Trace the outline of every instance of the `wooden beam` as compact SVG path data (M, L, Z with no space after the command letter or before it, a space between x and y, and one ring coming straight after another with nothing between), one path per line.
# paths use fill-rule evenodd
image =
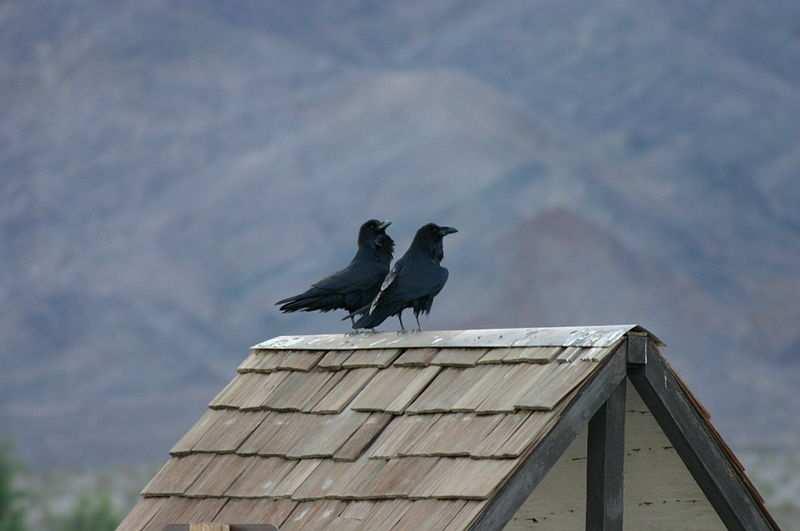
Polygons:
M648 361L646 365L629 365L628 376L680 457L728 529L738 531L764 531L777 529L762 510L761 504L743 482L739 474L696 407L691 404L675 374L657 350L651 344L648 350Z
M623 531L623 466L625 457L624 442L625 408L627 382L623 380L617 387L606 402L595 414L589 423L588 439L586 511L586 531Z
M604 404L625 378L626 364L624 349L617 349L578 392L573 401L553 428L524 460L520 466L490 500L486 508L470 528L490 531L501 530L525 501L600 407Z
M255 350L335 350L427 348L431 347L442 348L546 347L551 346L597 347L612 347L630 331L647 332L636 324L610 326L566 327L466 330L424 331L411 334L396 332L360 332L356 333L296 336L279 336L250 347Z
M230 526L225 524L205 523L199 523L197 524L189 524L189 531L231 531Z
M626 351L627 361L629 364L640 365L646 365L647 363L648 344L649 340L647 333L631 332L626 336Z

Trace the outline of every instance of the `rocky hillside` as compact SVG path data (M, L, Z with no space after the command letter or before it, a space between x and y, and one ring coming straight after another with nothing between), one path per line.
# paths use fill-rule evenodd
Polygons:
M787 0L728 0L510 1L498 6L470 1L317 2L313 3L122 0L60 3L32 0L0 4L0 85L4 102L0 120L0 305L0 424L31 462L46 464L145 462L161 456L232 373L249 345L276 334L345 330L335 316L278 316L271 304L348 260L358 224L370 216L390 218L401 253L418 225L434 219L462 230L446 243L451 279L426 326L430 328L640 322L667 340L669 355L738 447L795 447L800 430L797 393L800 304L800 146L800 4Z

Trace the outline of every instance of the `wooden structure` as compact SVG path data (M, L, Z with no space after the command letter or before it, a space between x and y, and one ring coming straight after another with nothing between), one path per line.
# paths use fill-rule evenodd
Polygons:
M229 385L216 396L201 419L172 449L170 459L143 490L143 497L119 527L119 531L161 531L172 524L213 523L232 526L271 524L283 530L540 530L778 530L742 467L709 421L708 415L660 354L661 341L637 325L616 326L279 337L254 346Z

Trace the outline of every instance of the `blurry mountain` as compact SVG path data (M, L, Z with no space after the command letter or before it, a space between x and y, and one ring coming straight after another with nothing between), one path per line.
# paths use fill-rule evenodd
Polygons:
M196 2L142 0L51 2L32 0L0 3L0 257L0 362L0 421L28 458L43 465L145 461L162 457L244 358L247 346L277 334L345 331L335 316L278 316L271 304L350 259L357 225L369 217L391 218L400 253L419 224L434 219L462 230L445 245L451 279L425 326L431 328L641 322L669 342L667 353L737 446L791 446L800 434L796 324L800 318L800 145L800 4L793 1L701 0L511 1L498 5L470 1Z

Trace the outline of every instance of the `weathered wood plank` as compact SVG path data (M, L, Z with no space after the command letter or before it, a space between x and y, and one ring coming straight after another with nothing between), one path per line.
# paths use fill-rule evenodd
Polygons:
M405 350L401 356L393 364L397 366L422 367L429 366L431 361L436 355L439 349L431 348L411 348Z
M298 413L270 415L265 421L270 423L270 428L273 434L256 453L262 456L275 456L286 457L288 453L295 449L303 440L312 438L322 418L318 415ZM242 447L247 448L247 440Z
M385 410L390 413L399 414L403 412L425 389L441 370L439 367L432 366L420 369L412 369L416 372L411 380L395 397Z
M504 358L503 362L512 363L522 362L531 363L549 363L557 358L560 353L564 350L561 346L552 346L550 347L532 347L516 348Z
M369 457L387 459L398 456L402 452L415 443L430 427L436 423L440 416L441 415L419 415L395 417L382 432L367 452Z
M286 379L291 373L287 371L281 371L262 375L258 375L259 383L254 385L247 396L243 398L239 401L240 408L244 410L261 409L275 391Z
M360 469L364 464L363 460L355 463L345 462L340 462L329 460L322 460L292 494L292 499L300 501L320 499L330 497L337 482L344 485L357 474Z
M339 370L346 359L351 355L352 351L348 350L332 350L327 352L318 364L319 369L334 370Z
M273 490L272 496L277 498L286 497L291 497L296 490L323 461L322 459L304 459L299 461L279 483Z
M403 367L391 367L378 372L375 376L353 401L350 407L355 410L366 411L386 411L397 397L404 391L419 374L430 369L422 369Z
M495 455L503 457L516 457L520 455L530 448L541 439L541 438L558 418L560 411L556 410L548 412L535 411L530 414L522 426L517 430L500 446Z
M371 367L386 368L399 356L402 351L401 349L378 349L376 350L354 350L352 354L342 363L342 368L356 368Z
M444 414L421 436L412 444L397 453L401 456L470 456L474 450L496 426L502 420L502 415L490 415L478 416L471 414L454 413L456 414Z
M286 352L286 355L279 365L277 369L285 370L308 371L312 369L320 360L325 352L314 351L290 350Z
M500 457L502 448L505 444L529 418L533 414L539 414L525 411L521 411L511 414L506 414L493 430L472 450L472 454L476 457Z
M202 472L211 461L214 456L207 454L194 454L184 457L172 457L151 480L142 491L142 495L176 495L183 494Z
M395 500L377 503L375 509L364 523L363 529L371 531L391 531L402 517L405 512L411 507L412 501L404 500Z
M483 400L491 390L492 379L501 376L505 371L510 370L511 366L485 365L467 368L445 368L426 389L406 410L410 413L429 413L462 411L469 412Z
M332 524L342 511L347 504L337 500L318 500L299 504L281 527L281 531L298 531L302 530L311 531L330 529Z
M378 497L375 491L375 486L381 475L382 470L387 466L387 462L382 460L374 460L364 459L352 464L350 468L356 473L352 474L344 474L340 479L336 481L329 496L350 499L374 499Z
M193 483L186 492L185 495L189 497L217 497L222 496L233 483L252 463L251 458L247 458L235 455L227 454L229 455L216 455L210 463Z
M493 459L447 458L440 458L436 465L420 483L419 487L412 490L410 494L411 498L429 498L486 499L497 489L505 478L516 467L516 461L512 459L497 460Z
M610 326L497 329L475 330L427 331L412 333L402 333L396 332L295 336L281 336L260 343L251 348L258 350L287 349L328 350L430 348L477 348L514 347L579 346L588 347L612 345L630 331L645 331L636 325L615 325Z
M425 368L405 367L390 367L379 372L355 399L350 406L353 410L364 411L384 411L394 413L401 413L425 388L435 377L440 369L434 366Z
M246 373L242 374L238 374L212 401L208 406L212 408L239 408L258 388L263 382L263 375L252 373Z
M287 355L287 351L251 351L248 357L241 363L237 369L239 373L257 372L262 373L269 373L276 370Z
M579 389L562 414L560 419L527 456L523 457L520 466L514 471L488 503L485 509L472 524L471 528L492 531L501 530L524 502L584 426L622 381L625 377L626 368L624 356L617 352L605 360L599 370L594 373L589 381Z
M468 371L476 371L471 373L476 379L483 374L474 369L446 368L438 373L436 377L420 395L416 400L409 405L405 410L409 413L432 413L445 411L449 411L451 406L457 399L459 395L455 389L457 381L464 376L464 373Z
M518 399L514 405L519 409L542 410L544 411L551 410L575 388L581 384L599 365L592 362L585 362L579 360L571 363L551 364L546 366L549 373L540 380L541 384L532 386L527 393Z
M486 398L478 404L475 410L481 413L514 413L517 400L526 394L530 388L540 385L540 382L548 372L545 365L537 364L520 363L513 366L503 374L503 380L495 384L493 391L487 394Z
M592 348L587 348L583 350L579 359L585 361L599 362L613 351L614 349L610 347L594 347Z
M235 498L261 498L271 496L274 489L286 475L290 472L297 462L275 457L265 458L253 457L248 459L249 466L236 479L226 491L224 495Z
M575 361L579 359L584 352L584 349L581 347L576 347L567 347L560 353L556 359L557 363L566 363Z
M332 375L322 386L318 388L306 402L302 411L307 412L313 412L314 408L338 386L347 375L347 371L335 371Z
M310 416L315 420L310 429L306 430L306 434L285 454L290 458L316 458L333 456L345 443L369 418L370 414L347 409L338 415Z
M254 372L269 373L277 370L280 365L287 356L289 351L257 351L255 353L258 358L253 368Z
M338 414L348 405L355 396L357 396L377 373L379 369L373 368L350 369L341 381L323 398L312 408L313 413L332 414Z
M189 521L182 518L187 511L192 512L192 507L200 501L187 498L180 498L174 497L166 499L161 508L145 527L143 531L163 531L168 524L179 523L186 523Z
M381 470L372 486L372 491L369 495L376 498L406 498L416 486L437 463L439 459L428 457L409 457L407 458L394 458L389 460Z
M345 443L342 447L337 450L333 457L336 460L354 461L360 457L364 451L392 419L392 415L385 413L373 413Z
M192 447L192 452L206 452L227 453L234 452L253 432L267 416L267 412L252 412L225 410L223 416L216 421Z
M586 511L586 531L622 531L624 502L623 491L623 466L625 458L625 410L627 381L623 380L605 403L595 414L589 422L588 437Z
M489 350L485 348L442 348L432 360L430 364L434 365L460 367L470 367L475 365Z
M466 379L468 382L464 385L459 385L455 392L459 395L448 409L455 412L469 412L474 411L491 395L499 391L502 387L504 381L517 367L510 365L483 365L471 369L467 369L467 371L478 373L482 373L479 377L473 380L466 374L465 378L459 379L459 384Z
M218 420L224 417L229 413L225 410L213 410L209 409L203 415L199 421L185 434L181 438L170 451L170 454L174 456L184 455L190 453L193 447Z
M135 506L128 514L118 526L117 531L141 531L153 518L161 508L164 503L168 503L168 498L144 498L139 500Z
M296 506L297 502L290 500L242 499L230 499L213 520L215 522L233 524L233 531L239 531L242 524L272 525L280 526Z
M447 526L464 506L467 502L463 500L420 500L414 502L404 514L396 525L396 529L411 530L441 531Z
M467 501L460 511L458 513L444 529L443 531L462 531L470 526L471 523L485 506L487 502L485 501Z
M331 371L297 372L291 371L286 378L268 397L262 405L268 409L282 411L301 411L306 408L317 390L325 385L327 381L335 377Z

